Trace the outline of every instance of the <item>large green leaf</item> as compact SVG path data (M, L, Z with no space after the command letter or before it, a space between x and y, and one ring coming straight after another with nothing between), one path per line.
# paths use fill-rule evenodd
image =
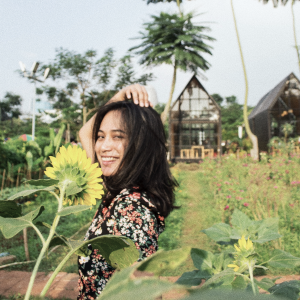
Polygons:
M72 206L66 207L60 210L57 214L57 215L61 216L65 216L69 215L73 213L76 213L87 210L91 208L92 208L92 206L84 205L79 205L75 206Z
M230 225L223 223L218 223L207 229L202 230L206 235L216 241L229 242L231 241L230 234L231 236L231 229Z
M293 268L300 265L300 258L294 256L287 252L277 249L275 250L274 250L272 258L268 261L268 264L273 267L280 268Z
M49 187L37 189L25 190L18 193L14 195L9 197L7 200L14 200L20 197L23 197L28 196L35 193L43 191L53 191L56 189L52 186Z
M233 281L235 277L235 274L233 270L231 269L227 269L223 271L217 274L216 274L205 282L201 287L201 289L205 289L213 287L214 288L219 287L222 285L231 286L231 284Z
M300 281L296 280L291 281L283 282L282 283L274 285L273 287L269 288L269 292L273 295L279 296L280 297L284 297L287 299L293 300L297 300L299 298L300 286Z
M159 251L152 255L146 260L142 262L141 263L138 269L140 271L144 271L151 272L157 275L160 275L163 271L167 270L171 270L176 268L182 263L186 260L189 255L190 251L190 248L180 248L182 249L178 249L169 251Z
M91 251L87 247L88 244L92 245L93 249L98 249L100 254L102 255L111 266L117 269L123 269L131 265L139 259L139 253L135 245L131 239L122 236L108 235L103 235L87 241L74 240L58 235L52 239L49 248L58 245L67 246L71 252L81 256L86 256L90 255Z
M14 236L18 233L25 228L26 228L33 225L33 220L35 220L44 210L44 206L39 206L36 210L32 211L26 215L21 217L15 218L6 218L0 217L0 228L5 238L9 239L10 238Z
M59 182L59 180L49 179L39 179L37 180L30 180L26 181L26 183L34 186L43 186L47 187L55 185Z
M233 213L231 218L231 222L232 226L237 228L243 231L246 231L249 226L251 226L252 222L248 216L244 213L237 209L235 209Z
M245 288L246 288L249 281L247 279L247 282L243 276L236 276L236 277L232 283L231 285L232 285L233 290L245 290Z
M156 278L134 278L133 274L136 269L135 266L131 267L115 273L109 281L102 293L97 299L102 300L114 300L118 299L127 300L137 299L142 300L153 300L158 298L161 294L166 292L170 290L175 287L175 285L166 281L162 281Z
M203 270L195 270L191 272L186 272L182 274L182 276L175 282L178 284L180 284L190 286L195 286L199 285L202 281L204 279L206 280L212 277L211 272L210 274L207 270L201 271Z
M212 270L213 266L214 254L211 253L211 252L195 248L192 248L191 252L191 256L195 267L199 270L208 270L210 273Z
M21 216L22 214L22 210L21 205L18 205L17 203L9 201L0 201L0 217L7 218L16 218Z
M263 278L263 279L259 281L255 279L254 278L256 285L257 283L257 286L265 290L266 291L268 291L270 288L274 286L276 278L275 280L268 278Z

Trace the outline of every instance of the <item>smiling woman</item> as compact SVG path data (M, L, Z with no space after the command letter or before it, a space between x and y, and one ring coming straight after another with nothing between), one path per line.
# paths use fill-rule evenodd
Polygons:
M146 90L141 86L135 85L124 88L110 100L108 104L100 108L97 114L81 129L80 134L82 145L92 159L100 164L103 173L102 177L107 191L99 208L85 237L86 241L105 234L122 235L132 239L140 253L140 261L158 250L157 242L159 235L164 229L164 220L174 207L174 189L177 184L170 172L166 156L165 137L163 125L157 112L152 108L148 100ZM98 250L91 248L92 254L87 257L79 257L79 294L78 299L96 299L103 289L115 270L105 260L102 256L98 254ZM134 102L124 101L132 98Z

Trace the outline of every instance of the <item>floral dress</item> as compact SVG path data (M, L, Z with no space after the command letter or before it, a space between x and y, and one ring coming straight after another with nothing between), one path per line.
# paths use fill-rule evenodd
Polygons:
M159 234L163 232L164 228L164 217L159 214L153 212L154 205L150 201L146 194L139 192L138 187L130 190L126 189L122 190L119 195L113 199L109 207L105 207L102 202L97 211L91 225L86 233L85 240L93 239L98 236L108 234L125 236L133 240L140 253L140 261L158 250L158 240ZM89 245L92 252L90 256L86 257L79 256L78 260L79 272L79 294L77 299L89 299L93 300L97 298L114 272L116 270L107 263L105 259L98 253L98 249L94 249Z

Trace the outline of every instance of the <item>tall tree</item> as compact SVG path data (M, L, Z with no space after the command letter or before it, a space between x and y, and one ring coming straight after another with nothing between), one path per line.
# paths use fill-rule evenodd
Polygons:
M122 61L117 61L114 57L114 51L110 47L99 60L97 57L97 52L93 50L89 50L82 54L62 48L56 50L56 55L52 63L43 65L39 72L41 72L48 67L51 69L50 76L53 80L53 86L45 86L40 90L46 93L48 97L57 103L57 106L74 103L80 103L82 110L82 116L83 124L85 124L89 115L97 110L98 106L108 101L110 96L114 93L115 86L111 83L114 73L114 71L118 64L123 63ZM139 78L135 79L132 65L130 65L131 69L131 73L126 75L132 83L139 82ZM152 79L152 75L147 73L148 77L144 75L142 81L144 84ZM125 76L119 67L118 72L118 76ZM119 78L119 83L123 82ZM128 71L126 68L124 72ZM60 105L58 102L62 102Z
M243 113L245 128L248 135L251 140L253 147L251 151L251 155L254 160L258 160L259 159L259 155L258 140L257 138L252 132L249 125L248 116L247 106L249 90L248 79L245 65L243 53L239 35L236 18L234 9L233 0L231 0L231 5L234 22L237 39L240 53L243 70L245 83L245 93L244 104Z
M173 74L170 95L164 111L161 115L162 123L166 122L176 82L177 69L188 71L198 74L200 69L205 71L211 66L206 59L202 56L202 53L212 54L210 50L213 48L204 41L212 41L215 39L202 33L208 31L208 27L193 24L192 19L195 16L191 13L179 17L177 14L169 14L161 12L159 16L151 15L152 21L143 24L144 30L137 39L141 39L143 43L129 50L135 50L136 54L141 55L140 64L148 66L152 65L169 64L173 66Z
M12 124L13 122L13 118L18 118L21 114L20 110L20 106L22 102L22 98L20 96L13 93L7 92L4 97L0 102L0 121L11 120Z
M300 1L300 0L290 0L291 6L291 10L293 23L293 30L295 46L298 61L299 71L300 73L300 55L299 46L297 40L296 29L295 20L294 7L294 3L295 5L296 1ZM280 0L272 0L273 4L275 8L278 7ZM286 5L289 1L289 0L281 0L281 4ZM269 2L269 0L263 0L264 5L265 4Z

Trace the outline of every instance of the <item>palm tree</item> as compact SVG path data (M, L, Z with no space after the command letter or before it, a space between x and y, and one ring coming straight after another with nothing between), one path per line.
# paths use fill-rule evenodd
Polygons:
M300 70L300 56L299 47L297 41L296 31L295 22L294 8L294 4L295 4L297 0L291 0L290 2L291 4L291 8L293 24L293 31L294 35L295 47L297 55L298 62L299 68L299 72ZM274 7L277 7L279 3L279 0L272 0L273 2ZM281 0L281 2L284 6L285 5L289 2L289 0ZM269 2L269 0L263 0L264 5L265 4Z
M142 40L141 44L130 49L130 51L137 50L135 53L142 56L140 63L147 66L153 65L168 64L173 65L173 76L170 94L167 104L161 116L162 122L166 122L176 82L177 68L186 71L191 71L197 75L200 69L205 71L211 66L206 59L202 56L202 53L212 54L211 51L212 47L206 44L205 41L213 41L214 39L207 35L203 34L203 31L209 31L208 27L193 24L191 19L195 16L191 13L180 16L176 14L169 14L161 12L159 16L151 15L152 21L144 24L144 32L140 32L141 36L137 38Z

